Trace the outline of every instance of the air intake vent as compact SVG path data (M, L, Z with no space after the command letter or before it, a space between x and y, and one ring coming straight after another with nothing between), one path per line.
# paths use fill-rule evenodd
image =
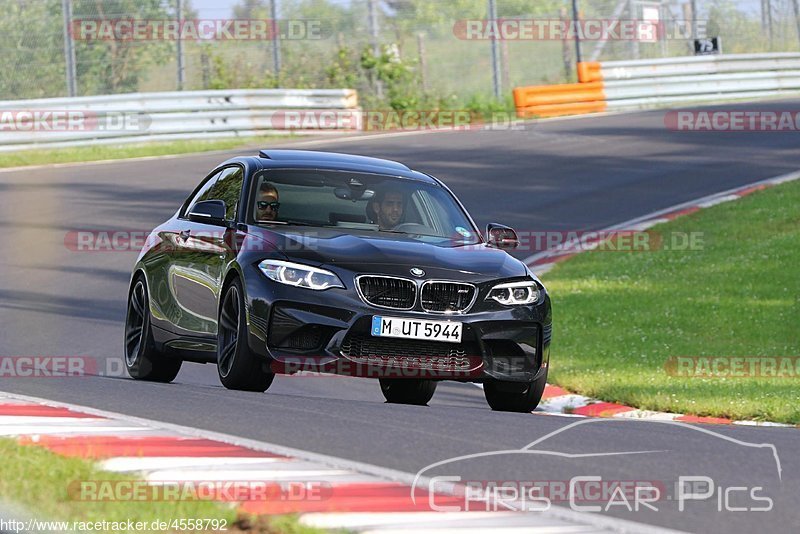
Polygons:
M378 307L402 310L409 310L414 307L416 299L416 285L413 281L399 278L378 276L359 276L357 282L363 300L369 304Z
M322 328L316 325L310 325L300 329L283 340L279 346L281 348L301 350L308 350L318 348L322 340Z
M343 342L341 348L341 354L349 359L358 363L391 367L396 367L412 369L426 369L446 371L467 371L480 366L482 359L475 354L479 353L473 343L450 344L446 343L417 340L383 339L358 335L348 335Z
M476 293L476 289L474 285L465 283L432 281L424 283L421 293L421 306L425 311L439 313L447 313L449 312L458 313L466 311L473 303Z

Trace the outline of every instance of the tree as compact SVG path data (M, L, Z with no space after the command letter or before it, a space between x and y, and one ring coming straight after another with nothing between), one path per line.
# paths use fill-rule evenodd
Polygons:
M66 90L61 7L59 0L48 0L33 2L22 0L9 0L4 4L3 15L0 19L0 98L32 98L53 96L65 94Z
M109 94L137 91L140 80L148 68L155 64L162 63L173 56L175 48L175 43L160 40L142 41L112 39L108 40L97 40L75 41L78 86L81 94ZM167 10L160 0L93 0L75 2L73 8L73 18L81 19L115 20L125 18L144 20L161 20L174 19L176 14Z

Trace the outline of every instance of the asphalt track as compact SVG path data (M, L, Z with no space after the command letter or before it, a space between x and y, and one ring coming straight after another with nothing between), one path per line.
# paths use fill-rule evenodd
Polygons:
M554 431L565 430L540 444L539 449L571 454L658 451L616 456L500 455L448 464L426 474L459 475L468 480L566 480L575 476L600 476L607 481L647 480L662 484L668 497L656 503L657 511L627 512L623 506L613 506L609 515L694 532L796 532L800 523L800 436L795 428L681 427L652 422L604 420L574 427L575 417L492 413L478 388L470 385L441 384L429 408L385 405L375 381L335 377L278 377L266 395L223 390L213 367L186 363L174 384L137 383L125 377L0 378L0 390L53 399L261 440L413 473L436 461L486 451L515 450ZM800 169L800 135L793 133L695 133L667 131L661 111L540 123L511 131L446 132L345 141L328 140L309 147L396 159L445 179L481 225L497 220L524 231L597 229L704 195ZM6 356L37 355L84 355L116 368L121 358L126 289L136 252L73 252L63 245L66 232L79 229L148 230L170 216L200 178L226 155L206 155L0 172L0 354ZM713 498L689 502L680 512L672 485L678 476L708 476L716 483ZM718 511L730 507L760 507L766 504L740 492L723 490L743 486L773 500L771 512ZM797 110L799 101L779 101L738 108ZM554 295L555 329L552 364L558 366L558 295ZM770 449L745 446L744 442L774 444L782 471Z

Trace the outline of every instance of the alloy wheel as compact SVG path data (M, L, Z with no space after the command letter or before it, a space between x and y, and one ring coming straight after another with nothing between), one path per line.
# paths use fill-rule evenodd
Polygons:
M145 331L146 307L146 299L145 290L143 282L139 281L134 287L129 300L125 332L126 361L129 367L133 365L141 349L144 338Z
M239 293L236 286L232 285L228 290L224 299L220 314L218 344L218 363L220 376L226 377L229 373L236 353L239 335L240 321L240 310Z

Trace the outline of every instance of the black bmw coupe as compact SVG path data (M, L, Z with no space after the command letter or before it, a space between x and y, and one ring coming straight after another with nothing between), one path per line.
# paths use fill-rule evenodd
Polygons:
M489 405L495 410L527 412L538 406L547 380L551 326L551 302L543 285L522 262L505 251L518 245L516 232L504 225L488 224L485 237L452 192L440 180L396 162L353 155L296 150L264 150L258 156L230 158L211 172L183 203L173 217L152 231L135 265L129 289L125 336L126 367L132 378L170 383L184 362L216 363L221 383L229 389L264 392L277 374L303 372L337 373L378 378L387 402L426 405L441 379L481 383Z

